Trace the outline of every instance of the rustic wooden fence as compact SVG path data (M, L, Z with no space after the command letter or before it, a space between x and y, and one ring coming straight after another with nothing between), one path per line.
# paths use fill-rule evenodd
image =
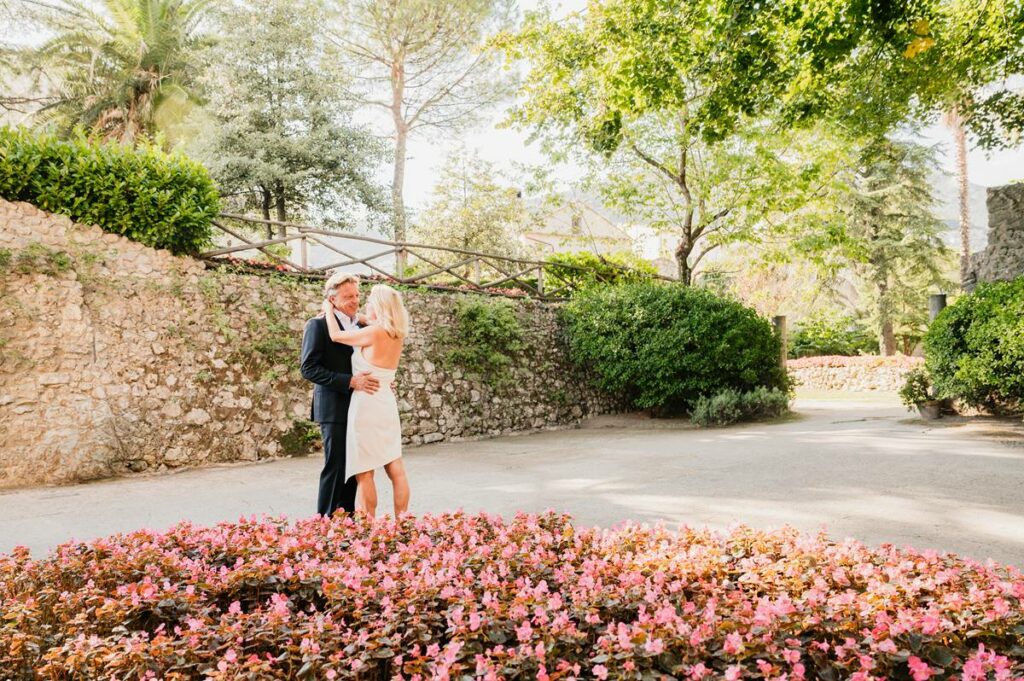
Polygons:
M224 213L213 223L216 228L240 243L202 253L202 257L213 259L223 258L248 251L257 251L293 272L321 276L334 269L360 266L381 278L397 284L437 288L459 288L486 292L490 289L517 288L530 296L545 300L563 300L583 281L589 278L607 276L607 271L569 264L523 259L454 248L388 240L345 232L321 229L305 225ZM672 281L671 278L639 271L608 262L606 266L636 279L656 279ZM310 247L316 245L337 256L335 261L316 266L310 263ZM287 257L271 247L288 244L298 256ZM369 245L375 246L373 254L362 256L352 253L357 242L360 250ZM260 240L250 234L273 230L277 236Z

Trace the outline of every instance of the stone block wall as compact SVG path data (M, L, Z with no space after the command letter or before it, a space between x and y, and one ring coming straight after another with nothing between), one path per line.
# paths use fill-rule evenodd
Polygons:
M987 198L989 231L987 248L973 256L972 268L977 282L985 282L1015 279L1024 275L1024 183L989 188Z
M229 461L250 461L310 451L305 439L311 387L297 372L304 321L318 312L322 281L240 273L206 266L201 260L174 256L39 210L29 204L0 201L0 439L0 487L73 482L127 473ZM566 360L553 305L529 301L517 301L527 348L513 369L509 386L497 389L448 361L437 330L454 322L453 295L406 292L413 328L398 378L404 438L410 445L573 425L586 415L617 410L616 401L590 388Z
M798 388L813 390L851 392L897 392L904 386L907 372L924 365L924 358L900 356L887 357L875 356L823 356L788 360L787 365L790 375L796 380Z

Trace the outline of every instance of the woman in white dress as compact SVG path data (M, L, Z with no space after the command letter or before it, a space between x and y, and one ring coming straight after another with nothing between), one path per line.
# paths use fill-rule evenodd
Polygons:
M374 517L377 503L374 470L383 466L393 486L394 510L396 518L407 511L410 497L409 485L401 456L402 437L396 396L391 388L409 328L409 318L399 293L393 288L380 284L373 286L367 301L366 327L347 331L342 330L329 302L325 302L324 311L332 341L353 346L352 367L353 374L370 371L379 381L381 388L372 394L364 391L353 391L348 414L346 446L346 481L354 475L358 483L356 508Z

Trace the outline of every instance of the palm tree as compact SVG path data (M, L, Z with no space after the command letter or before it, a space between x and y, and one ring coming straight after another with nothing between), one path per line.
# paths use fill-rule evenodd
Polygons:
M80 125L101 138L132 142L139 138L150 138L174 117L173 109L194 100L192 89L197 69L193 59L203 39L199 29L203 15L212 0L102 0L98 3L79 0L57 0L53 2L25 0L34 10L34 17L52 37L41 45L26 51L26 61L38 84L51 90L49 99L38 114L41 122L56 125L63 133Z
M956 150L956 154L959 195L959 222L961 242L960 265L960 276L961 286L966 285L971 263L969 197L969 188L967 154L966 132L960 110L960 105L953 105L944 116L944 121L953 133Z

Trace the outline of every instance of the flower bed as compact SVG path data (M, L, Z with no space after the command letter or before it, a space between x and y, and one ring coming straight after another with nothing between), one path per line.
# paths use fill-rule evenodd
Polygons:
M0 558L0 666L6 678L160 678L459 679L463 678L598 679L718 678L831 679L929 678L1007 679L1024 674L1024 578L1018 570L934 553L833 542L787 530L767 534L740 527L727 536L685 529L679 533L630 526L614 531L574 528L564 515L519 516L512 520L458 514L369 524L363 519L246 520L205 529L182 524L164 534L147 531L58 548L52 556L34 561L24 549Z
M907 372L924 365L923 358L898 355L889 357L864 355L866 356L823 356L802 358L788 361L787 366L792 376L801 387L819 390L834 391L873 391L896 392L903 386Z

